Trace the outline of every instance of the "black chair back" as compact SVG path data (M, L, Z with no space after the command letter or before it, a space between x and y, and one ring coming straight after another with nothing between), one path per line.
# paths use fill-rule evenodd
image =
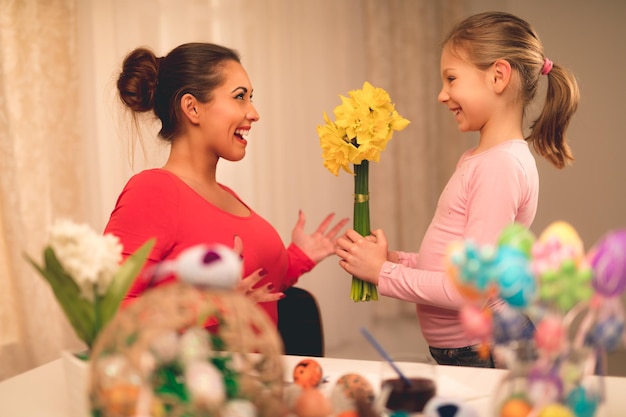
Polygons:
M278 329L283 341L285 354L290 355L320 357L324 357L324 340L323 327L319 307L316 299L309 291L296 287L292 287L284 291L285 297L278 301Z

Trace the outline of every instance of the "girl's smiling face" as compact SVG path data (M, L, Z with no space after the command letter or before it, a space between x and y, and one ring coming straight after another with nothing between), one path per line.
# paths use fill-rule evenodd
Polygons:
M460 131L464 132L471 131L481 131L487 123L494 110L494 101L496 95L490 82L490 72L481 70L472 64L456 51L451 50L450 46L444 46L441 57L441 73L443 85L438 97L438 101L447 106L454 114Z
M245 155L245 150L247 143L246 138L250 130L252 123L258 121L260 117L252 102L252 87L246 71L240 63L233 61L226 61L223 65L224 82L213 91L209 102L198 104L202 107L200 121L200 125L209 147L217 156L232 161L241 160Z

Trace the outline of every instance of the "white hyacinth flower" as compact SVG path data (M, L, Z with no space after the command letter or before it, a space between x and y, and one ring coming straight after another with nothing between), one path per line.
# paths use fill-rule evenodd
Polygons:
M63 219L55 222L50 229L50 239L49 243L59 261L65 270L74 280L81 290L82 296L91 301L95 298L95 294L104 295L114 275L119 268L122 258L122 246L117 237L109 234L103 235L97 233L85 224L79 224Z

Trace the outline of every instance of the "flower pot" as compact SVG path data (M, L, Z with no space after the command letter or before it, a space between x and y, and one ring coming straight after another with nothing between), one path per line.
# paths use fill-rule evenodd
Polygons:
M65 375L65 382L66 386L68 410L69 412L68 417L90 417L88 393L89 373L89 362L78 357L74 352L68 351L64 351L61 356Z

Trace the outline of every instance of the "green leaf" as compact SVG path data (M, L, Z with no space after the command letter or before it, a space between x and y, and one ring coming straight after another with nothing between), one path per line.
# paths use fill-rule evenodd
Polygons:
M156 241L154 238L147 241L122 264L112 280L106 293L100 301L99 310L100 321L103 327L111 320L118 310L131 285L143 267Z
M44 250L45 267L39 265L26 254L27 260L40 274L48 283L51 287L58 302L76 333L78 337L90 347L94 338L94 313L90 302L81 295L79 287L69 274L68 275L56 257L52 248L48 247Z
M94 303L83 297L77 284L74 280L65 270L57 258L51 247L47 247L44 251L44 266L41 266L26 254L27 260L50 285L57 300L78 337L91 349L100 331L110 320L119 308L122 301L134 279L142 268L156 240L150 239L121 265L104 296L94 295Z
M154 388L154 392L159 396L172 396L184 404L189 401L189 394L183 378L181 378L183 370L179 364L173 363L168 363L158 367L152 374L152 384Z

